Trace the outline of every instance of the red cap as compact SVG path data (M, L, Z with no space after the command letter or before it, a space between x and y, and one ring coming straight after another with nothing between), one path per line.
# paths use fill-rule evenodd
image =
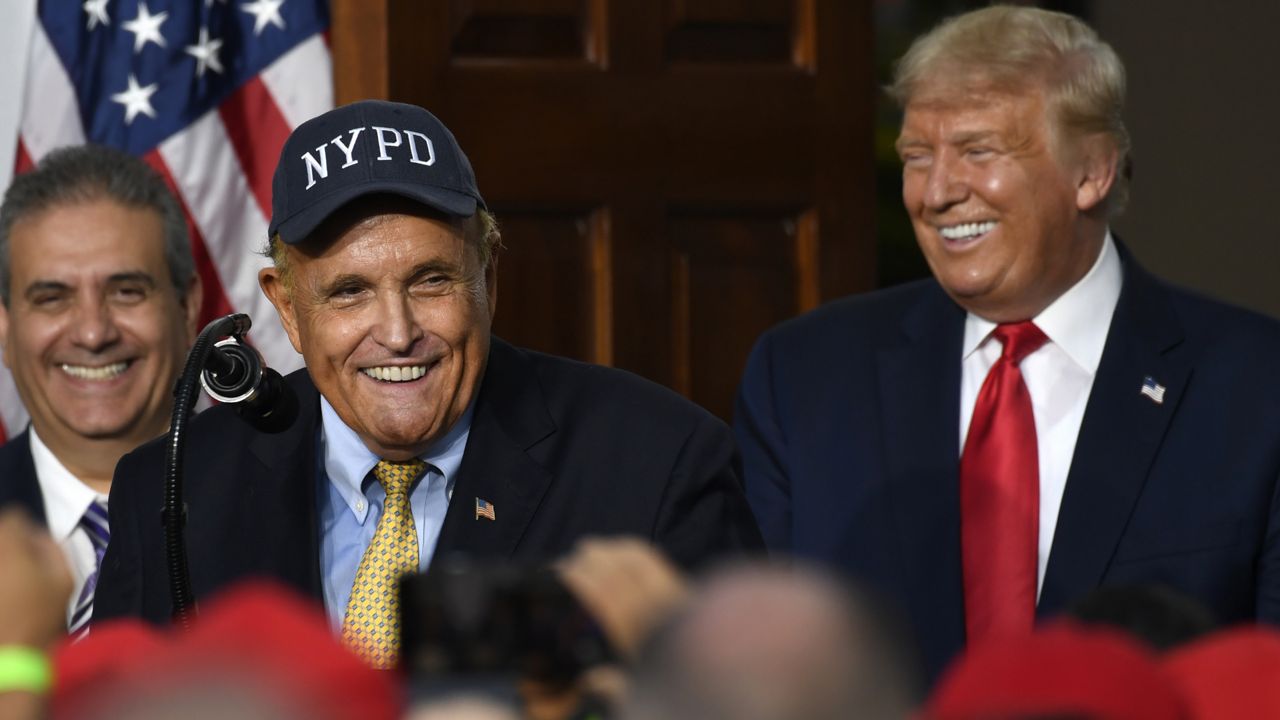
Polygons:
M85 708L101 708L112 701L128 703L140 697L158 696L175 688L198 688L215 680L236 687L309 717L394 719L401 716L399 678L367 666L335 638L323 613L311 603L274 584L255 582L238 586L204 606L189 633L174 630L164 635L132 621L98 624L82 642L64 646L55 656L55 671L58 677L53 700L54 717L81 717Z
M1184 720L1189 717L1174 681L1165 674L1155 658L1137 642L1116 631L1058 624L1021 637L996 640L966 653L948 669L926 705L924 717L934 720L970 720L1040 715L1078 715L1097 720Z
M129 618L96 623L89 636L78 642L66 639L54 651L55 682L52 694L56 708L59 701L64 698L90 692L99 687L108 687L138 674L155 657L170 650L170 642L167 634L140 620Z
M1180 686L1194 717L1198 720L1211 720L1219 718L1280 718L1280 631L1262 626L1248 626L1223 631L1204 638L1169 654L1165 661L1165 668Z

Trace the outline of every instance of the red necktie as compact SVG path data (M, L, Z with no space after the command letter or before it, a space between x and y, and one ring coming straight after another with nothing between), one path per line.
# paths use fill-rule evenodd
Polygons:
M1046 335L1030 321L997 326L992 335L1003 344L1003 354L991 368L978 395L960 464L962 556L967 638L970 647L994 636L1030 632L1033 626L1036 600L1039 503L1039 484L1037 438L1031 400L1018 365L1047 341Z

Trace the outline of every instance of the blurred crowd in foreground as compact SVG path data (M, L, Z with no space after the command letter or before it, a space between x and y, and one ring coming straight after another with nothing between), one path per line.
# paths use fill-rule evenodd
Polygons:
M306 365L277 383L208 359L207 327L184 364L201 301L180 206L142 159L93 145L51 152L10 187L0 208L0 343L33 422L0 450L0 506L18 505L0 517L0 719L200 717L815 720L846 718L1017 720L1280 717L1280 637L1255 623L1280 623L1280 385L1264 382L1280 352L1280 323L1170 286L1145 271L1109 225L1125 203L1130 170L1123 63L1078 17L1019 6L995 6L950 19L917 40L898 65L890 92L902 105L903 200L934 278L833 302L766 332L750 355L740 390L734 429L674 392L626 372L517 348L492 335L501 234L454 134L425 108L373 99L342 106L303 122L286 139L272 182L272 214L258 286ZM203 386L223 404L192 416L185 401L201 366ZM218 394L232 374L251 382Z
M71 580L54 542L18 510L0 516L0 645L28 647L34 659L49 652L43 681L0 693L0 718L458 718L462 719L553 718L804 720L851 718L1151 720L1280 716L1280 632L1259 627L1218 628L1198 604L1161 589L1111 589L1086 599L1064 620L960 656L926 696L911 640L890 611L839 580L812 569L759 563L727 567L698 578L685 577L645 543L629 539L587 540L555 572L577 604L555 609L526 596L528 621L548 625L541 647L521 647L523 635L497 617L514 611L497 603L473 605L475 625L495 636L469 638L472 652L491 641L496 654L465 672L449 671L449 645L439 637L407 642L399 671L372 670L333 636L321 610L273 584L247 583L207 603L190 631L162 630L133 619L104 622L79 641L66 639L64 621ZM580 646L595 630L601 633L606 652L584 652ZM431 603L419 603L405 612L430 612ZM422 672L432 662L444 664L441 672ZM574 615L583 610L589 627Z

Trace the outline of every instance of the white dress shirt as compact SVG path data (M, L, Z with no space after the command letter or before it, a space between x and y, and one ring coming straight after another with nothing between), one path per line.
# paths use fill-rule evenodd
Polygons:
M71 473L42 441L32 425L29 429L30 449L45 508L46 521L51 535L61 548L69 564L74 584L67 611L68 623L87 579L96 570L96 553L87 533L80 525L80 521L91 503L96 499L106 505L107 495L98 493Z
M1032 320L1049 339L1042 347L1025 358L1020 367L1031 399L1038 443L1040 509L1037 576L1037 598L1042 585L1066 482L1088 398L1093 384L1122 285L1122 267L1113 239L1108 231L1097 261L1084 277ZM1000 342L989 339L995 324L969 312L965 323L960 404L960 446L963 450L978 394L988 373L1003 351Z

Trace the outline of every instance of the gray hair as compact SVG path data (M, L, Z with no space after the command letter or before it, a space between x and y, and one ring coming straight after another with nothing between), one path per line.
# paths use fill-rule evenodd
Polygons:
M965 90L979 87L1016 91L1038 81L1045 89L1045 97L1060 129L1079 135L1103 134L1110 137L1118 156L1118 173L1108 198L1110 213L1119 213L1127 202L1130 138L1122 118L1126 86L1125 69L1117 54L1090 26L1072 15L1029 7L998 5L952 17L917 39L899 62L888 92L903 108L923 89L931 89L940 78Z
M181 206L160 175L139 158L110 147L87 144L56 149L45 156L34 170L17 176L6 192L0 210L0 301L9 307L11 287L10 242L12 229L16 223L55 208L108 199L125 207L153 210L160 216L163 228L165 258L173 285L182 301L196 272L187 222Z

